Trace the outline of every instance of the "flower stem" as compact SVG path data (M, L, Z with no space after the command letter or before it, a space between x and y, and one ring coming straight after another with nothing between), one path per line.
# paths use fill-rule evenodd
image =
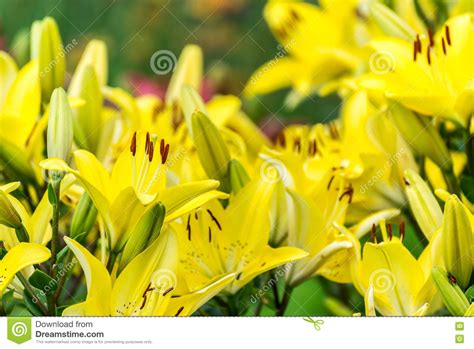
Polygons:
M57 254L59 250L59 216L60 194L60 187L61 179L53 179L52 186L53 191L55 199L52 205L53 212L52 215L52 229L51 252L51 258L49 274L52 279L56 281L57 264L56 266L57 258ZM56 307L54 294L50 294L48 297L48 307L49 315L56 316Z
M283 316L285 312L291 298L291 295L294 287L287 284L285 287L283 294L283 297L276 312L276 316Z

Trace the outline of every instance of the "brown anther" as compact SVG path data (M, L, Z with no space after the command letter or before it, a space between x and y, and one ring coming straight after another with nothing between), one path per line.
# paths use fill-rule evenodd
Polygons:
M387 233L389 241L391 241L393 236L392 232L392 228L391 224L387 224Z
M207 209L207 211L211 218L215 223L217 225L218 229L222 231L221 225L220 224L216 217L214 216L211 210Z
M291 9L290 13L292 17L295 21L299 21L300 19L300 17L297 12L293 9Z
M208 239L210 243L212 240L212 234L211 227L208 227Z
M444 38L443 37L441 41L442 43L442 47L444 55L446 55L447 51L446 50L446 46Z
M175 316L179 316L179 314L183 311L184 307L182 305L178 310Z
M154 146L153 142L150 141L148 148L148 157L150 162L152 162L154 153Z
M431 65L431 49L429 45L427 48L427 60L429 65Z
M339 201L341 201L346 195L350 197L349 198L348 203L350 204L352 201L354 190L351 184L350 184L348 188L345 189L345 190L339 198Z
M371 241L375 243L376 243L376 227L374 223L371 228L370 237Z
M335 177L334 175L333 175L330 180L327 187L327 190L329 190L333 181Z
M191 241L191 229L190 220L191 216L189 215L188 214L187 227L186 225L186 230L188 233L188 240Z
M161 157L162 161L162 164L165 164L169 153L170 146L171 145L167 144L166 145L164 148L164 149L163 153Z
M417 34L416 39L417 45L417 49L418 53L420 53L421 55L422 51L422 45L421 40L419 34Z
M148 133L147 131L146 137L145 150L146 154L148 154L150 139L149 131Z
M417 41L414 41L413 54L413 61L415 61L416 62L418 50L418 45Z
M151 283L149 283L146 289L142 295L143 301L141 305L140 310L141 310L145 307L147 300L147 294L155 289L156 288L151 287Z
M301 151L301 140L299 137L295 139L294 144L294 150L298 153L302 152Z
M286 145L286 139L284 133L285 132L281 132L277 137L277 142L284 148Z
M406 177L403 177L404 184L408 186L410 185L410 183Z
M445 32L448 45L451 46L451 41L450 30L448 25L446 25L445 28Z
M455 285L457 284L457 280L455 276L448 272L448 279L451 285Z
M168 289L164 291L162 295L165 296L170 292L175 289L172 287L171 287L169 288Z
M429 46L432 47L434 46L434 38L433 33L431 29L428 30L429 42Z
M131 143L130 148L130 150L133 156L135 156L136 152L136 132L134 132Z
M163 156L164 146L165 148L165 143L164 139L161 139L160 144L160 155Z
M401 241L403 242L403 240L405 236L405 223L402 221L399 226L399 236Z

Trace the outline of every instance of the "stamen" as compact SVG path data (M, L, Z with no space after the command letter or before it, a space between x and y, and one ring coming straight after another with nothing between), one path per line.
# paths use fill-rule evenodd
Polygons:
M165 296L170 292L175 289L172 287L169 288L163 292L163 296Z
M147 287L142 296L143 300L142 304L140 308L141 311L145 306L147 301L147 294L155 289L154 287L151 287L151 283L149 283Z
M179 316L179 314L183 311L184 307L182 305L178 310L175 316Z
M340 201L344 198L344 196L348 195L349 196L349 200L348 203L350 204L352 201L354 190L351 184L349 186L342 194L339 198L339 202Z
M431 29L428 30L429 40L429 46L432 47L434 46L434 38L433 33Z
M387 232L389 241L391 241L393 236L392 232L392 228L391 224L387 224Z
M222 231L222 229L220 224L216 217L214 216L211 210L207 209L208 214L210 215L212 219L216 224L218 228L218 229Z
M212 240L212 234L211 227L208 227L208 239L210 243Z
M444 38L443 37L441 41L442 43L442 47L444 55L446 55L447 51L446 50L446 46Z
M168 156L169 152L170 145L169 144L166 144L165 148L164 146L164 150L163 153L161 157L162 161L162 164L165 164Z
M161 139L160 144L160 155L163 156L164 149L165 145L165 143L164 139Z
M403 177L404 184L408 186L410 185L410 183L406 177Z
M427 48L427 60L429 65L431 65L431 58L430 53L431 49L429 45Z
M405 225L404 221L402 221L399 226L399 236L401 241L403 242L403 240L405 236Z
M186 225L186 230L188 233L188 240L191 241L191 229L190 220L191 216L189 215L188 214L187 227Z
M148 157L150 162L152 162L153 158L154 150L154 146L153 142L150 141L148 149Z
M335 177L334 175L333 175L330 180L327 187L327 190L329 190L333 181Z
M414 41L413 54L413 61L415 61L416 62L418 50L418 45L417 41Z
M281 134L280 132L277 138L277 142L284 148L286 145L286 139L284 133L285 132L281 132Z
M421 55L422 51L422 46L420 38L421 37L417 34L416 38L417 44L417 49L418 53L420 53Z
M301 140L299 137L295 139L294 144L294 150L298 153L302 152L301 151Z
M149 132L147 132L146 137L145 150L146 154L148 154L148 150L150 141L150 137Z
M242 273L243 272L239 272L236 277L237 282L239 280L240 280Z
M377 242L376 235L376 227L374 223L371 228L371 231L370 238L373 243L376 243Z
M130 147L130 150L133 156L135 156L136 152L136 132L134 132L134 135L133 135Z
M451 41L450 30L448 25L446 25L445 28L445 32L448 45L451 46Z

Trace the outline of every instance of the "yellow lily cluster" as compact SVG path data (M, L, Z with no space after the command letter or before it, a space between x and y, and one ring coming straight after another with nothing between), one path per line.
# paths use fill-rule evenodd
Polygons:
M31 60L21 68L7 52L0 52L0 274L1 314L17 314L81 316L188 316L195 313L238 315L268 307L278 315L284 315L292 290L316 275L346 288L349 283L364 299L366 316L417 316L447 312L457 316L473 315L474 220L473 191L474 187L473 90L474 14L464 0L443 9L446 19L429 15L438 2L392 1L389 8L380 1L319 1L319 6L296 0L269 0L263 15L285 52L255 71L244 91L248 99L285 87L293 88L285 104L292 107L311 94L337 93L343 101L338 119L313 125L289 125L272 141L248 117L238 96L218 95L206 103L198 93L203 77L203 57L200 47L190 44L182 50L164 99L149 95L136 97L121 88L108 86L107 46L98 39L88 43L67 85L65 52L56 22L51 17L34 23L31 30ZM274 293L259 296L259 304L253 310L249 294L265 282L273 286ZM283 271L283 280L275 280L275 273Z

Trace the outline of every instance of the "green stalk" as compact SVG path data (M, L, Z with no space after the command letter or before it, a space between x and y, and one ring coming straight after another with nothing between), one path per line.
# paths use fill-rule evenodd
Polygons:
M16 275L24 287L27 292L29 293L32 298L37 298L37 297L32 287L29 283L25 276L20 272L19 271ZM36 304L41 310L46 316L49 312L42 302L38 299L38 301Z
M60 191L60 187L61 179L54 178L52 186L53 192L55 199L52 205L53 210L52 219L52 229L51 252L51 258L49 274L52 279L56 280L57 266L56 264L57 260L57 256L59 249L59 219ZM53 293L48 296L48 310L50 315L55 316L56 314L56 310L55 297Z

